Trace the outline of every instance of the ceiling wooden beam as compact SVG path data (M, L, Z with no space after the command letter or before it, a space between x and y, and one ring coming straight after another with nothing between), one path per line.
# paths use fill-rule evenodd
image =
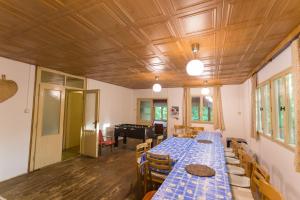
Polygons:
M249 78L255 73L259 71L267 64L273 59L282 51L295 39L297 38L300 32L300 23L296 28L291 31L278 45L268 54L267 55L253 70L249 76Z

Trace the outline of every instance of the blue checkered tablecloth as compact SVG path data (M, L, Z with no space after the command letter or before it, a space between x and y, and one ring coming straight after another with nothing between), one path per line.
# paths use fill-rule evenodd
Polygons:
M171 138L169 138L165 140L161 143L150 150L151 154L152 153L164 155L170 155L170 158L175 162L185 155L185 154L193 143L194 142L193 139L187 138L169 137Z
M203 132L194 139L195 140L185 139L190 141L189 145L181 153L178 160L170 173L152 199L155 200L178 200L182 199L187 200L211 200L222 199L231 200L232 198L226 165L224 154L224 148L222 143L220 134L213 132ZM216 175L212 177L199 177L188 174L185 170L185 166L189 164L201 164L208 165L216 171ZM212 140L213 144L201 144L196 141L200 139ZM164 149L172 149L172 147L164 147ZM185 140L182 138L176 138L179 140ZM175 156L180 155L176 151ZM160 149L159 145L155 148ZM167 144L172 144L172 142L168 142ZM172 157L171 152L170 155Z

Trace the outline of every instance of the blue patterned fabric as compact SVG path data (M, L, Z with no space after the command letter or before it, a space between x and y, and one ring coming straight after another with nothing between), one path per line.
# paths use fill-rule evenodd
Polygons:
M171 141L164 144L164 147L159 147L160 145L153 149L158 153L158 149L167 149L171 156L178 158L178 160L170 173L152 199L155 200L178 200L182 199L187 200L213 200L222 199L231 200L232 198L224 154L224 148L221 140L221 136L219 133L211 132L201 132L194 140L190 139L177 138L176 143L181 143L177 140L182 140L183 144L185 140L190 142L184 147L180 148L181 153L177 152L178 148L173 146L167 148L167 145L172 145L176 142ZM199 177L188 174L185 170L185 166L189 164L201 164L206 165L214 169L216 173L216 175L212 177ZM200 139L211 140L213 144L201 144L196 141ZM176 150L170 150L174 148Z
M149 152L156 154L165 155L170 155L170 157L173 161L173 165L183 156L184 156L187 151L190 147L190 145L194 142L193 139L185 138L183 138L171 137L165 140L161 143L150 150ZM143 163L146 159L146 154L144 153L141 158L141 163Z
M170 158L176 162L178 160L183 156L185 155L185 154L192 144L194 142L193 139L185 138L184 138L173 137L169 138L164 141L150 150L151 153L159 154L164 155L170 155Z

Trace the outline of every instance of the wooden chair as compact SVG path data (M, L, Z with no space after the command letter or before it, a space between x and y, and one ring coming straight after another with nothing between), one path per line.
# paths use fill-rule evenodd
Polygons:
M227 156L227 158L225 155L226 162L226 164L235 165L239 166L241 162L240 160L235 157L229 156ZM238 155L238 151L239 145L236 141L236 144L233 140L232 146L231 144L232 147L230 151L225 151L225 154L226 155L226 153L231 153L232 156L232 152L235 156Z
M227 166L228 172L229 174L240 175L238 176L245 175L245 173L246 173L244 168L236 165L227 164L226 166ZM243 153L245 152L241 152L239 153ZM240 164L241 166L241 161Z
M238 157L240 158L241 162L240 166L244 169L245 169L245 174L247 177L251 177L253 169L253 164L255 163L255 159L250 155L242 149L240 149L238 150L239 154L238 152Z
M197 136L200 132L204 131L204 127L191 127L192 131L191 132L191 137L193 138Z
M155 186L162 184L163 182L166 178L169 173L172 169L172 160L171 160L169 155L161 155L155 154L148 152L146 152L146 158L147 162L146 167L146 176L147 184L149 180L149 182L152 188Z
M269 183L270 179L270 176L259 164L255 163L253 165L253 171L251 175L251 190L253 195L257 196L259 192L259 181L262 180L263 180Z
M161 135L157 137L157 142L156 143L157 145L161 143L163 140L163 135Z
M154 191L150 191L147 193L146 194L143 198L143 200L151 200L154 195L155 195L156 191L157 190L152 190Z
M239 143L235 140L233 139L231 143L232 149L234 154L237 155L238 155L238 149L241 148Z
M104 146L110 146L111 148L111 153L113 149L113 145L115 144L115 140L114 142L111 136L103 136L102 132L103 131L99 130L98 135L98 144L100 147L101 149ZM103 139L106 138L106 140Z
M261 194L261 200L283 200L283 198L280 192L279 192L270 184L263 180L259 180L258 184L259 190L259 191Z
M234 173L229 174L230 182L231 185L236 187L249 188L250 188L251 184L251 178L250 180L252 169L252 163L255 161L249 156L248 156L246 152L241 149L238 149L238 152L240 160L241 160L240 165L243 168L236 168L236 171L242 173L242 171L247 175L245 176L239 176L242 174ZM251 169L248 168L250 167ZM232 170L234 170L233 168Z
M163 124L156 124L158 123L154 124L154 129L155 135L163 135L164 133L164 129Z
M174 132L173 136L175 136L176 137L185 133L185 126L183 125L174 125ZM181 133L178 132L179 130L180 132Z
M148 148L148 144L146 143L141 143L136 146L136 164L137 174L138 186L139 184L144 192L145 192L145 178L144 173L146 168L145 167L146 163L145 162L141 163L141 159L142 155L146 152Z
M146 143L140 143L142 144L138 144L136 147L136 159L138 164L140 163L142 154L146 152L148 148L148 144Z
M190 128L194 131L199 131L197 132L204 131L204 127L192 127Z
M147 138L149 139L146 139L145 143L149 144L148 145L147 150L150 150L152 148L152 144L153 140L152 138Z
M259 166L256 162L254 163L253 164L253 168L251 176L251 180L250 184L251 184L251 189L250 188L243 188L234 186L230 189L232 189L232 193L233 199L242 199L249 200L260 199L259 196L259 190L257 190L259 187L259 182L263 180L263 181L268 182L269 180L269 175L263 170L261 166ZM252 188L256 188L254 189L252 189Z

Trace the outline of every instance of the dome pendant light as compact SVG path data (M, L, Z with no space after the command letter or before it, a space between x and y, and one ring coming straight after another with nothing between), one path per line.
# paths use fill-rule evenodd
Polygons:
M158 92L157 93L161 91L162 88L160 84L159 83L155 83L152 88L154 92ZM157 76L156 75L155 80L158 81L159 77Z
M186 66L186 70L188 74L188 75L193 76L198 76L202 74L204 70L204 65L202 61L198 59L194 59L190 61L189 61ZM199 51L199 43L195 43L193 44L192 45L192 51L194 55L195 58L196 56L196 55Z
M210 92L209 88L206 86L201 89L201 94L205 96L209 94ZM206 82L205 80L204 85L207 85L207 81Z

